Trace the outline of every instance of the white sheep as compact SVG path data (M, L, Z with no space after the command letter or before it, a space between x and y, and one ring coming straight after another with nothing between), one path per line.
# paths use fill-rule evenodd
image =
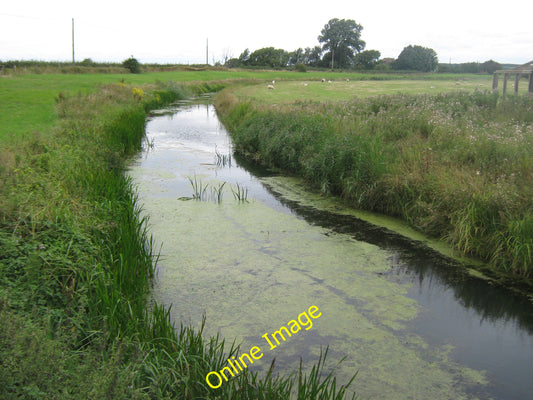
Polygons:
M322 77L321 82L325 83L323 82L326 82L326 80L327 79L323 78Z
M266 87L270 90L274 90L275 89L274 85L270 84Z

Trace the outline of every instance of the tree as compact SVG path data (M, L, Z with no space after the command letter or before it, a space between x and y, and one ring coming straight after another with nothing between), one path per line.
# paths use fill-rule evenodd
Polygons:
M254 66L278 68L287 66L289 59L289 54L285 50L281 49L276 49L272 47L265 48L259 49L250 54L248 62L249 65Z
M394 69L405 70L413 70L425 72L430 72L435 70L438 64L437 53L432 49L416 45L410 45L405 47L394 64Z
M250 51L247 47L241 54L238 59L240 64L244 65L249 61L250 55Z
M138 61L137 59L133 58L133 56L128 59L124 60L122 64L124 68L128 69L131 73L141 73L141 65Z
M354 60L354 64L359 67L363 69L371 69L376 66L381 55L379 51L375 50L365 50L355 55Z
M303 49L302 48L298 48L298 49L294 51L289 53L289 58L288 65L291 66L298 64L305 64L305 54Z
M481 72L485 72L489 74L493 74L496 70L501 70L503 66L499 63L491 59L491 60L484 62L481 66L480 70Z
M321 50L327 52L323 59L329 58L332 61L331 68L337 67L344 68L352 66L353 62L354 53L358 53L364 50L366 43L360 39L363 27L350 18L349 20L334 18L327 23L322 30L321 34L318 38L319 42L323 44Z
M322 50L320 46L316 46L313 48L309 48L308 46L305 50L304 57L304 64L315 67L320 65L321 59Z

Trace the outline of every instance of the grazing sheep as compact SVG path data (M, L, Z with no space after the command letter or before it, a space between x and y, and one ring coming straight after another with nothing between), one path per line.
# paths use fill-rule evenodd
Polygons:
M350 82L350 79L348 78L347 77L346 82Z
M270 90L274 90L275 89L274 85L270 84L266 87Z
M303 83L303 86L306 86L304 87L308 86L308 83Z
M330 80L328 80L328 83L331 84L333 82Z
M326 82L326 80L327 79L323 78L322 77L321 82L325 83L323 82Z

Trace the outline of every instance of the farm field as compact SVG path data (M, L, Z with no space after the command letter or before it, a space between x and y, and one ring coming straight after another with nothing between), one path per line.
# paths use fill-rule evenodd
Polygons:
M246 77L246 74L220 74L214 71L205 73L187 72L173 72L138 74L62 74L42 75L38 74L30 75L0 76L0 140L6 140L6 135L11 134L15 136L24 135L36 131L45 131L51 128L57 121L54 109L55 101L61 93L77 93L86 94L93 91L101 85L105 84L123 82L130 85L141 85L154 83L159 80L164 81L172 80L181 82L197 80L207 80L241 78Z
M7 140L7 135L15 137L37 131L49 130L57 121L54 109L55 100L61 92L78 93L87 94L103 84L123 82L128 85L143 85L169 81L183 82L200 81L225 81L229 80L260 81L269 82L276 79L276 90L265 92L266 84L254 86L244 86L238 93L261 101L280 102L288 102L298 100L313 100L328 101L345 100L354 96L368 96L401 92L412 93L461 90L490 89L491 77L483 75L441 75L435 74L413 75L407 80L405 75L383 75L352 73L335 73L313 72L304 73L280 71L244 71L188 71L154 72L139 74L68 74L0 76L0 140ZM333 84L323 84L319 81L324 78L331 79ZM527 85L521 84L522 90Z
M333 77L331 81L322 82L318 80L276 81L274 90L268 90L266 85L245 86L234 92L237 96L267 103L288 103L298 101L317 101L321 102L332 101L343 101L355 97L365 97L403 93L408 94L433 94L456 91L467 91L472 92L476 90L482 91L491 90L492 79L488 75L470 75L469 76L451 77L447 79L408 79L404 78L389 80L349 80Z

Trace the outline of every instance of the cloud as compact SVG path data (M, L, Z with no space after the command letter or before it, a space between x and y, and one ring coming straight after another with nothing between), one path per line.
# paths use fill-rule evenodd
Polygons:
M529 19L533 12L533 4L522 4L519 11L506 15L505 9L492 0L478 1L448 0L445 6L435 7L422 0L364 2L330 0L326 3L272 0L260 5L244 0L178 2L167 0L155 0L140 7L130 2L94 0L90 2L62 2L56 0L42 1L29 0L25 2L7 2L0 13L0 59L20 59L69 60L71 56L71 19L75 17L77 58L91 58L98 61L120 61L133 54L143 62L205 63L205 41L209 38L210 59L221 60L229 47L236 57L247 47L251 50L271 46L291 51L299 47L312 47L319 44L317 38L324 25L333 17L352 19L363 26L362 39L366 41L368 49L380 50L382 57L397 57L406 45L415 44L433 48L437 53L441 61L463 62L493 59L502 62L524 63L533 59L533 36Z

